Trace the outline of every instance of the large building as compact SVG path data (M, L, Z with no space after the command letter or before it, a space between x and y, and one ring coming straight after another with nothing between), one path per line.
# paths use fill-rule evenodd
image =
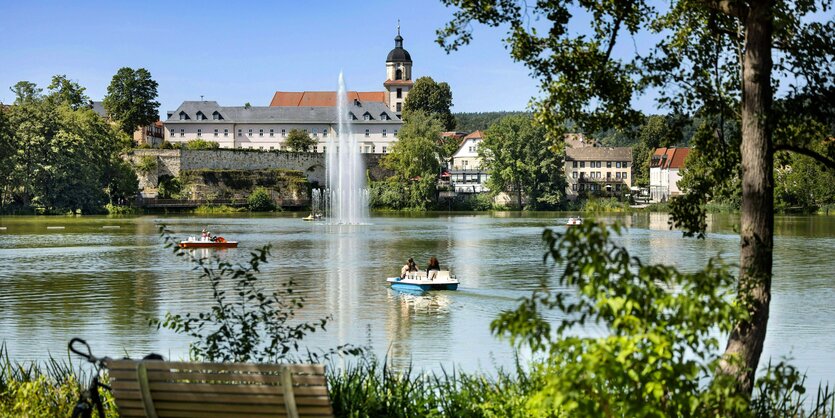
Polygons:
M654 152L651 158L650 169L650 197L653 202L666 202L671 198L682 193L677 183L681 180L681 169L684 168L686 159L689 153L689 148L680 148L672 147L670 148L657 148Z
M566 138L565 161L564 167L567 183L566 195L570 199L574 199L583 194L619 195L630 190L632 182L632 147L603 147L592 141L587 140L581 136Z
M316 152L324 152L330 139L335 135L338 123L337 107L337 91L302 92L276 91L269 106L220 106L216 101L185 101L175 111L169 111L165 126L165 140L176 144L197 139L218 142L222 148L240 148L270 150L287 150L286 137L292 129L304 131L317 141ZM355 136L363 153L387 153L402 125L401 116L403 103L413 85L411 56L403 47L403 41L398 29L394 48L389 53L386 60L386 79L383 84L385 91L361 92L352 91L347 93L348 117L351 121L351 134Z
M486 184L489 177L488 173L482 168L482 161L478 154L478 149L479 145L483 140L483 133L478 130L464 137L460 147L454 154L452 158L450 170L450 179L455 191L461 193L478 193L488 191Z

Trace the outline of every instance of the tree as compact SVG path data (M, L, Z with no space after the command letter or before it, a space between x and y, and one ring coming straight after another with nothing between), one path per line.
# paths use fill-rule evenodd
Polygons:
M220 145L219 143L213 141L209 141L199 138L191 140L186 142L184 148L190 150L208 150L219 149Z
M84 93L86 89L77 83L68 79L66 75L57 75L52 77L52 81L48 87L50 99L55 101L59 104L64 103L74 109L77 109L88 104L90 98Z
M438 32L440 42L449 52L472 40L472 20L492 26L509 25L507 42L513 59L524 62L539 81L545 97L536 103L537 120L545 124L551 136L560 138L564 121L571 119L587 131L595 131L607 125L627 127L637 116L630 103L636 93L648 86L659 87L660 103L678 112L695 111L707 121L703 130L721 150L734 143L725 137L725 120L738 119L740 126L739 146L741 177L740 264L737 301L747 309L731 332L719 372L737 378L739 392L750 396L766 333L771 295L774 195L773 154L780 148L809 155L834 168L833 153L820 154L809 147L809 141L825 141L826 130L818 129L802 137L780 134L782 125L826 127L815 112L806 112L798 105L790 118L777 115L773 106L776 88L782 78L793 80L786 93L790 97L808 96L811 103L831 92L835 71L831 64L835 50L831 35L835 22L816 20L815 14L832 6L830 2L773 0L712 0L676 1L660 10L644 0L569 3L557 0L540 1L534 7L515 0L442 0L445 4L459 7L452 22ZM673 200L673 222L691 234L704 234L704 197L691 192L688 199ZM625 60L612 53L620 36L650 32L659 40L650 51ZM576 9L592 17L589 31L576 31ZM532 25L538 18L548 21L545 31L536 30L543 24Z
M288 147L295 152L308 152L318 143L308 133L297 129L292 129L288 134L286 141Z
M257 212L268 212L276 209L276 203L269 190L263 187L256 187L248 197L247 202L250 211Z
M436 178L440 171L441 163L441 151L439 146L442 127L438 120L421 111L416 111L411 114L410 119L405 122L398 134L398 140L391 148L389 153L384 156L381 162L383 167L394 171L401 180L408 180L423 177Z
M441 124L444 130L449 131L455 128L455 119L452 114L450 109L452 106L452 95L450 87L446 82L437 83L430 77L420 77L415 82L413 86L410 90L404 102L403 116L404 120L408 121L411 112L421 111L437 119Z
M109 86L103 104L109 116L115 120L120 122L122 131L131 136L138 127L149 125L159 119L158 108L160 104L156 99L158 83L151 78L151 74L144 68L135 69L124 67L119 69L113 77Z
M549 141L543 128L534 124L532 119L527 115L506 116L493 124L485 133L485 138L478 148L479 156L489 174L488 187L495 193L503 191L512 191L516 193L517 205L521 210L523 194L528 197L528 208L539 209L543 204L553 206L561 202L564 196L565 182L562 174L562 165L553 146L553 142Z
M6 113L5 107L0 106L0 167L4 167L0 172L0 214L4 211L6 205L13 185L12 180L13 168L13 156L15 152L12 133Z
M39 98L42 92L42 88L38 88L36 84L26 81L20 81L9 89L15 94L15 99L14 104L18 105L26 103Z
M649 186L649 179L650 161L655 149L661 147L667 147L679 144L682 141L680 124L683 123L683 119L674 115L663 116L661 115L651 115L646 118L638 130L638 142L633 148L633 177L637 186Z

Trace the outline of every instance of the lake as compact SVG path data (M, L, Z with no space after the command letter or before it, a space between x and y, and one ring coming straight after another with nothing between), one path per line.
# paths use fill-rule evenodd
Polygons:
M543 265L541 233L546 226L563 231L567 213L498 213L486 214L376 215L367 225L343 227L301 221L302 214L214 217L164 215L118 218L98 217L0 217L0 336L13 360L24 361L66 356L66 343L75 335L89 340L95 355L139 357L153 351L175 359L187 358L189 338L164 330L149 328L148 318L161 318L166 312L181 313L206 311L210 303L211 288L191 267L162 247L157 225L166 224L180 238L199 234L202 228L241 242L241 247L219 253L228 261L246 261L250 250L272 243L272 256L260 275L265 286L274 289L291 278L307 301L297 317L311 320L332 315L327 333L314 333L304 341L312 348L330 348L345 343L371 346L379 357L387 356L396 367L413 366L423 369L493 370L513 363L511 346L491 335L488 326L500 311L515 308L518 298L528 295L543 277L553 279L557 273ZM782 216L776 218L773 295L767 340L761 365L787 357L807 375L812 388L819 382L835 380L835 216ZM667 230L667 214L643 213L598 217L607 222L620 221L629 227L618 241L645 262L672 264L684 271L696 271L711 257L718 255L733 263L738 259L737 217L730 215L711 215L707 240L683 238L680 232ZM385 278L397 275L408 256L424 267L430 256L437 256L443 268L451 268L462 282L457 292L436 292L421 296L398 293L386 287ZM592 335L603 331L590 326L584 331ZM551 311L549 318L559 322L561 314Z

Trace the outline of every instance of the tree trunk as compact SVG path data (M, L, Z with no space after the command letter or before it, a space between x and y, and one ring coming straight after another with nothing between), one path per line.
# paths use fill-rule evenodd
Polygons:
M522 193L521 182L517 181L516 186L518 207L520 211L523 209L522 204Z
M773 234L773 154L771 114L772 94L771 82L772 5L770 0L751 1L748 12L743 20L746 26L745 51L743 59L741 149L742 175L742 201L740 235L740 264L738 300L748 313L750 318L737 323L730 335L720 368L720 372L735 376L740 392L750 397L766 334L771 293Z

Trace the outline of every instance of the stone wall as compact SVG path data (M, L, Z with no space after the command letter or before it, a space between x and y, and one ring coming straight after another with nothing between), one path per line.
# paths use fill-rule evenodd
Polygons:
M198 150L136 149L124 157L135 165L145 156L157 157L157 172L139 173L140 187L146 197L155 197L159 178L165 176L178 177L181 171L192 170L236 170L243 171L276 169L301 171L312 185L324 185L326 179L325 154L319 153L297 153L278 151L268 151L237 149ZM392 174L380 166L381 154L362 154L370 177L373 181L384 178Z

